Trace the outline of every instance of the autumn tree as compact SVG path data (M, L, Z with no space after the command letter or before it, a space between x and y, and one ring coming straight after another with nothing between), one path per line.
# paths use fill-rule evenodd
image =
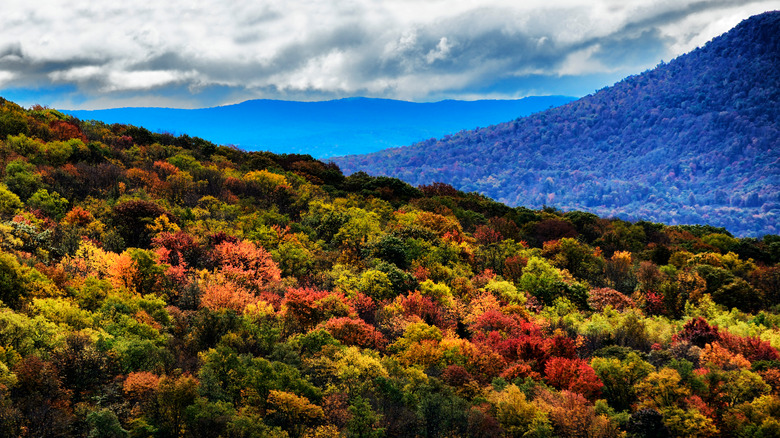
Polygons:
M637 399L635 385L656 369L653 366L640 358L636 353L630 352L625 359L594 357L591 361L591 366L604 385L602 390L605 397L612 407L620 411L629 409Z

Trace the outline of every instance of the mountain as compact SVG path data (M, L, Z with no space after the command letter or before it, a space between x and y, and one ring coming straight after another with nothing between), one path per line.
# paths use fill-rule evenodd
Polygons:
M232 105L194 110L163 108L123 108L88 111L84 110L62 111L84 120L97 120L109 123L125 123L144 127L154 132L186 133L220 144L232 144L246 150L264 150L282 153L304 153L319 158L341 155L372 152L391 147L400 146L478 126L483 126L530 114L570 102L574 97L556 96L535 96L517 100L442 101L433 103L419 103L382 99L354 98L317 102L302 102L271 100L254 100Z
M363 170L370 174L394 176L416 185L442 181L466 191L476 191L510 205L551 206L565 210L578 209L630 219L643 218L666 223L706 223L725 227L740 235L758 235L780 231L780 131L777 123L780 118L780 12L770 12L746 19L734 29L686 55L566 105L512 121L367 155L332 159L347 173Z

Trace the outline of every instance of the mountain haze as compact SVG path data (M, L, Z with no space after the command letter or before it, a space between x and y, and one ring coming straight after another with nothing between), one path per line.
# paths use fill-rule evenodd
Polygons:
M396 176L414 185L446 182L464 191L476 191L508 204L535 207L546 205L566 210L583 209L602 215L614 215L631 219L643 218L668 223L709 223L746 236L777 232L780 209L780 135L777 122L780 117L780 37L780 12L768 12L751 18L704 46L667 63L563 106L512 121L368 155L343 157L333 159L347 173L363 170L373 175Z
M443 101L431 103L418 103L384 99L354 98L317 102L302 102L271 100L251 100L239 104L193 110L165 108L123 108L99 110L77 110L64 112L84 120L97 120L108 123L125 123L144 127L154 132L174 132L197 136L219 144L232 144L246 150L265 150L280 153L304 153L319 158L341 155L372 152L480 126L484 126L520 116L524 116L573 101L574 97L556 96L534 96L516 100Z

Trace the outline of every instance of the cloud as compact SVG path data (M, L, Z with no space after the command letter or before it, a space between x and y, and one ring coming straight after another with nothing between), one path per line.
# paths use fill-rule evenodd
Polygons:
M780 0L650 0L643 2L608 0L525 1L489 0L476 3L468 0L342 0L338 1L290 0L285 2L159 1L108 2L44 0L5 0L0 23L0 88L75 89L61 100L85 109L108 103L166 102L183 107L218 105L253 98L315 100L360 95L406 99L419 101L480 96L480 90L491 89L490 97L519 97L530 91L545 94L558 94L555 83L562 78L637 73L700 45L754 14L780 7ZM578 94L593 92L589 79ZM522 85L525 77L533 86Z

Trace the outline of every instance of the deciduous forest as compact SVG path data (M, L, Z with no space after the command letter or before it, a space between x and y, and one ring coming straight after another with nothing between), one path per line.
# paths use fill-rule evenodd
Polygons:
M707 226L675 226L600 218L590 213L512 208L475 193L465 193L441 183L413 187L399 180L356 173L346 178L337 167L305 156L242 151L191 137L154 133L134 126L81 121L43 107L24 108L4 99L0 105L0 170L0 435L18 437L303 437L686 436L776 436L780 431L780 237L735 238L726 229Z

